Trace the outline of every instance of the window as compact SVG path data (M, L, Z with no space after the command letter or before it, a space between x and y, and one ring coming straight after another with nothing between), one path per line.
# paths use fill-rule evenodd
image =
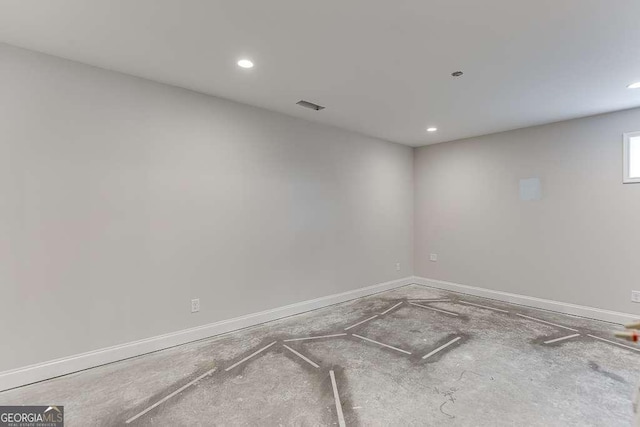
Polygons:
M624 136L624 145L623 149L624 153L624 183L640 183L640 130L639 132L625 133Z

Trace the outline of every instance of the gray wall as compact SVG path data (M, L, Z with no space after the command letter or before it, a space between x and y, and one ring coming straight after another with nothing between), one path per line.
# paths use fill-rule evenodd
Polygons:
M415 271L417 276L629 313L640 314L640 304L630 303L631 289L640 289L640 184L622 184L622 136L624 132L640 130L640 109L621 112L541 126L420 148L415 151ZM519 200L519 178L540 177L542 184L542 200L525 202ZM438 262L429 262L429 253L438 253Z
M2 288L0 319L3 343L12 343L9 350L0 352L0 371L204 324L412 275L413 153L410 148L176 88L27 51L0 44L0 281ZM191 297L201 298L201 313L190 314Z

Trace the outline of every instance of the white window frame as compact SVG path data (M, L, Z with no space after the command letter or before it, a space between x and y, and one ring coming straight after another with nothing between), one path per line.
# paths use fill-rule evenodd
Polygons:
M640 137L640 130L635 132L629 132L623 134L623 156L624 168L623 183L640 183L640 177L630 177L630 139L636 137Z

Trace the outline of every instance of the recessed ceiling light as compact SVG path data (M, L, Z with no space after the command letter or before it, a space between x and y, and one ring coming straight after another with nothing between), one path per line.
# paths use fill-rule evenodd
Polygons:
M435 127L431 127L427 128L428 133L429 132L433 132L437 131L437 128Z
M627 88L631 89L635 89L640 88L640 82L637 82L633 83L627 86Z
M253 62L247 59L242 59L237 62L237 65L243 68L251 68L254 66Z

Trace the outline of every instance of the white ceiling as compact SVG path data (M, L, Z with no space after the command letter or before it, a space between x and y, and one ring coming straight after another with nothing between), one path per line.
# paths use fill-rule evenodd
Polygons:
M14 45L211 94L413 146L417 146L639 106L640 90L625 89L628 84L640 80L640 0L177 0L0 0L0 41ZM319 113L294 105L301 98L327 107ZM241 57L251 58L256 64L252 70L240 70L235 63ZM449 75L458 69L466 73L456 80ZM439 132L426 133L427 126L438 126Z

